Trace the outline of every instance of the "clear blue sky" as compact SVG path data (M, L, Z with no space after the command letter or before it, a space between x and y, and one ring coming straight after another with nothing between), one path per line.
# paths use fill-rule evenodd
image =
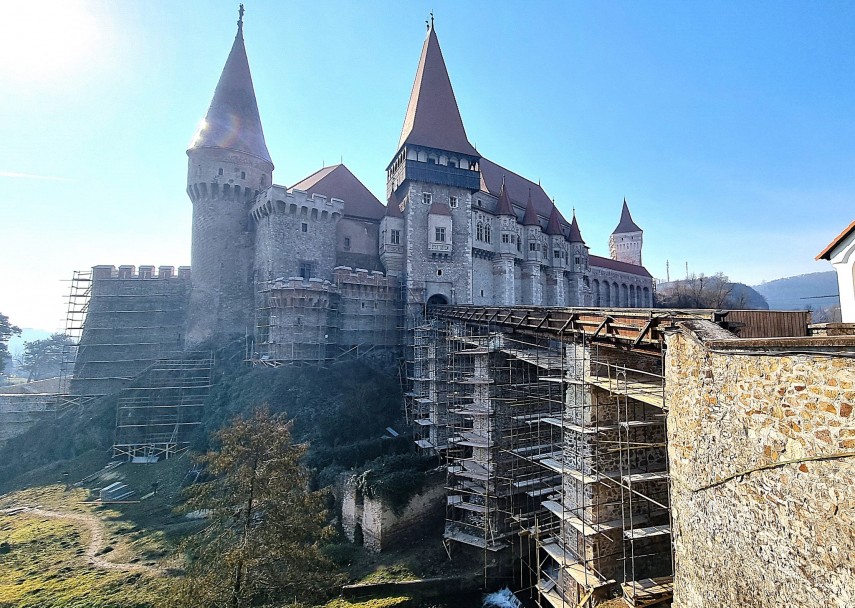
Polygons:
M382 201L386 165L395 151L430 9L436 14L436 27L469 137L482 154L530 178L539 179L567 216L575 206L582 232L593 253L607 256L607 237L616 224L624 195L645 235L644 260L652 275L665 279L665 262L670 259L672 279L686 271L725 274L748 283L831 268L812 259L855 215L855 2L449 2L246 1L245 36L268 146L276 166L275 182L288 185L340 157ZM5 31L0 44L0 208L2 215L0 310L21 326L53 330L62 326L64 298L72 271L98 264L189 264L191 204L185 194L186 148L208 105L235 32L237 1L2 1Z

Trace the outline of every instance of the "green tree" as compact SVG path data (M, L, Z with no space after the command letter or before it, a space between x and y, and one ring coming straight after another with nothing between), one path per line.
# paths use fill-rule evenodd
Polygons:
M8 317L0 312L0 376L4 372L6 361L9 357L8 344L8 340L14 335L18 335L22 332L20 328L11 324Z
M196 458L210 480L189 487L184 510L206 514L209 524L185 544L188 565L185 577L178 580L169 598L174 606L206 608L221 607L238 608L297 599L308 603L324 598L335 583L333 566L320 552L321 543L333 532L328 524L323 493L308 491L309 473L298 463L307 448L291 442L291 423L260 408L246 417L239 417L215 435L219 448Z
M28 382L60 375L64 354L71 343L70 338L62 333L54 333L48 338L24 343L24 350L20 360L20 368L28 373Z

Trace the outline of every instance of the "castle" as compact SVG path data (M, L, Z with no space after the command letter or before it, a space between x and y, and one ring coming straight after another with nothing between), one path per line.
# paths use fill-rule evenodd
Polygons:
M179 343L190 348L216 336L246 336L248 344L247 356L257 361L319 361L359 348L397 348L404 342L403 329L411 326L429 304L651 307L654 281L642 264L642 230L634 223L625 200L619 222L609 241L609 258L590 254L574 215L569 223L541 186L482 156L468 140L432 20L429 24L396 152L388 166L385 206L342 164L323 168L288 188L273 182L274 164L266 144L244 43L242 8L236 35L208 110L188 150L187 193L193 204L191 266L175 277L170 268L98 266L94 268L92 294L118 290L97 285L99 281L119 280L184 281L186 301L171 308L183 310L184 322L172 324L166 352ZM134 293L147 289L135 284L127 288ZM136 324L144 329L158 326L157 322ZM93 360L81 352L82 363Z
M241 18L236 36L205 119L188 151L188 193L193 205L192 274L187 340L191 345L216 334L244 334L256 327L256 353L273 358L314 358L320 345L350 347L362 343L395 344L402 314L415 315L426 303L570 306L651 306L652 278L641 264L642 231L633 221L625 202L619 224L609 240L610 258L590 255L575 218L568 222L540 186L482 156L468 140L433 24L429 25L396 153L387 167L387 203L385 207L343 164L324 168L288 188L273 184L274 164L267 149L245 49Z

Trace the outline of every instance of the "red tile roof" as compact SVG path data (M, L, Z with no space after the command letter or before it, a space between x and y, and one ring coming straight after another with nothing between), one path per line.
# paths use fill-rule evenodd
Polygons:
M444 60L434 28L430 26L421 54L399 142L398 149L407 144L415 144L475 156L479 154L468 140Z
M433 203L429 210L429 214L437 215L452 216L450 209L447 205L440 203Z
M239 27L236 37L222 72L204 121L190 146L190 150L200 148L219 148L246 153L272 163L264 137L241 28Z
M567 240L572 243L580 243L584 244L585 242L581 234L577 221L576 217L574 212L572 219L570 227L568 233Z
M644 267L599 256L593 255L589 255L589 266L610 269L645 277L652 278L652 276Z
M395 193L392 193L387 201L385 212L385 217L403 218L403 213L400 208L400 201L398 197Z
M541 186L483 157L480 161L481 185L481 190L498 197L500 193L503 178L512 203L521 211L525 209L529 191L535 210L540 218L549 218L552 213L553 203ZM564 227L568 228L569 224L558 211L559 223ZM522 213L517 213L518 217L522 217Z
M815 260L830 260L834 249L855 230L855 221L854 221L846 228L816 256Z
M557 209L557 206L553 205L546 228L544 232L548 235L564 235L560 221L560 215Z
M536 212L533 203L531 195L531 189L529 189L529 194L524 216L522 222L524 226L541 226Z
M337 198L344 201L344 215L355 217L378 220L383 217L386 212L386 208L361 182L345 165L339 164L324 168L303 179L290 188L305 191L310 194L318 194L331 198Z
M511 203L506 185L503 178L501 187L499 192L497 206L495 211L496 215L508 215L517 217L516 213Z
M641 232L642 230L633 220L630 213L625 199L624 199L619 223L612 234L628 233L635 232Z

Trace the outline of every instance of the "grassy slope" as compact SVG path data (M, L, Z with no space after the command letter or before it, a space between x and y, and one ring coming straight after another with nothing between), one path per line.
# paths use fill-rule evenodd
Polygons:
M0 509L25 504L56 510L92 512L103 520L109 534L110 560L169 565L179 537L201 525L175 515L171 509L180 501L181 483L190 466L187 456L152 465L123 465L84 484L82 489L66 492L63 484L76 482L99 470L108 462L115 415L115 397L107 397L80 412L71 412L56 423L44 423L0 451L0 491L12 492L0 497ZM285 412L296 418L295 439L312 443L307 463L317 471L322 485L331 481L336 473L387 453L396 453L412 445L404 436L397 441L382 440L386 425L401 429L400 391L396 376L356 362L325 370L297 368L250 370L240 367L218 371L218 383L212 393L203 430L195 439L196 449L208 448L208 434L250 406L266 402L274 412ZM146 574L99 570L88 565L83 555L87 546L86 527L63 521L0 515L0 536L16 534L12 552L0 556L3 565L14 564L8 576L0 575L0 606L154 606L165 580ZM339 564L352 580L398 580L457 573L447 560L439 538L433 538L398 552L377 556L343 543L345 557ZM138 503L97 507L80 504L86 491L102 487L121 480L136 491L135 500L149 492L154 481L159 482L158 493ZM394 606L400 598L386 598L382 604L352 604L370 606ZM37 521L40 532L35 535L27 522ZM349 606L340 602L331 606Z

